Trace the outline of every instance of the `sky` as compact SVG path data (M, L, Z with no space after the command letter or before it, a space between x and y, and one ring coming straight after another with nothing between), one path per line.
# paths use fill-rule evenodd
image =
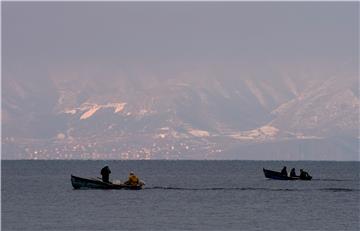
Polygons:
M264 62L279 63L290 60L295 63L314 62L336 63L343 62L358 63L358 2L230 2L226 3L210 2L144 2L110 2L106 3L94 2L2 2L2 54L5 71L34 72L47 68L64 69L72 67L79 68L83 65L112 65L130 68L142 67L159 70L182 68L191 65L211 64L226 65L240 61L256 65Z

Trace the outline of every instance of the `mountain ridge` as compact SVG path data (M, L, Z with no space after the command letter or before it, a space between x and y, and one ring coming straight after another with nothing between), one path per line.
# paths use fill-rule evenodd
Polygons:
M311 75L300 80L295 77L290 78L288 74L272 73L272 80L241 74L249 77L232 78L224 77L215 73L194 71L167 78L160 77L142 78L112 77L102 81L90 76L69 75L67 78L49 79L38 85L28 81L20 82L6 77L3 82L6 87L3 97L2 123L5 140L5 153L32 145L25 141L31 137L48 142L54 139L67 145L73 145L75 141L81 142L92 137L106 137L114 143L110 146L116 146L117 136L134 145L133 151L144 148L142 142L150 146L159 141L172 152L170 143L185 143L188 148L179 152L179 156L189 152L190 146L207 147L206 151L228 150L228 145L239 143L251 144L281 142L288 140L325 139L342 134L347 137L358 137L359 113L359 90L353 87L358 81L355 75L347 74L339 74L327 78L324 73L320 78L313 79ZM170 158L165 152L149 154L149 158L156 156ZM192 153L197 156L204 156L204 153ZM90 152L95 153L100 151L91 148ZM140 136L149 141L139 141ZM119 150L125 154L126 147ZM233 155L241 157L241 153L234 153Z

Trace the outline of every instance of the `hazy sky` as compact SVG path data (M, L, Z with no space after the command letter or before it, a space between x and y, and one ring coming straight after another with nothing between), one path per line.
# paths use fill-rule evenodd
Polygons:
M94 64L101 66L112 65L131 68L142 67L158 69L181 68L195 64L212 64L227 65L228 63L242 61L255 65L264 62L280 63L285 61L300 62L324 62L333 63L350 62L357 65L358 57L359 25L358 2L322 2L318 3L306 2L232 2L225 3L205 2L201 3L189 2L161 2L155 3L133 2L110 2L106 3L94 2L39 2L35 3L17 2L2 2L2 37L3 67L6 72L34 73L50 68L79 68L83 65Z
M130 112L142 107L141 101L147 102L148 92L140 94L149 85L159 87L161 82L186 84L198 86L199 96L215 96L206 101L213 103L202 111L215 121L225 121L231 127L237 123L239 129L251 129L269 123L273 117L271 112L311 85L317 87L314 82L335 77L336 81L327 86L345 86L336 94L340 103L332 107L332 91L326 92L329 106L347 114L345 125L356 123L348 116L357 115L352 104L358 105L358 90L355 83L358 76L359 50L359 2L68 2L2 2L2 67L3 99L2 122L8 118L8 131L23 137L33 136L30 126L34 125L42 137L55 137L60 132L66 133L68 126L76 127L76 123L68 125L72 117L59 121L63 109L92 101L99 103L113 102L113 97L127 103ZM175 110L185 114L183 121L194 121L194 127L202 128L203 116L200 120L191 109L198 108L196 101ZM166 90L168 85L164 84L159 92L151 92L155 98L165 98L174 93ZM325 119L330 118L323 106L325 101L319 101L317 105ZM158 108L166 108L178 101L174 98L163 102ZM227 100L228 92L237 92L240 97ZM339 121L344 117L336 111ZM293 117L289 116L286 121L292 121ZM182 92L178 92L178 97L183 96ZM283 131L289 128L284 125Z

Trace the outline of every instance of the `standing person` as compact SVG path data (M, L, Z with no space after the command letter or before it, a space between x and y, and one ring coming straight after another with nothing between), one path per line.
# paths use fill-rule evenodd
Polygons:
M106 166L101 169L102 181L107 183L111 183L109 181L109 176L111 172L111 171L108 166Z
M281 171L281 175L286 176L288 175L287 172L286 166L285 165Z
M296 175L295 168L292 168L290 173L290 177L298 177Z

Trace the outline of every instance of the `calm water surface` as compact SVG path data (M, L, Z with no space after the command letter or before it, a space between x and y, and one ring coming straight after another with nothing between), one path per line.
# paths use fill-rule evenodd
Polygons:
M1 196L2 212L2 230L360 230L359 221L360 210L359 205L359 162L293 162L259 161L2 161L2 192ZM146 189L138 191L116 190L73 190L70 180L70 174L87 177L99 176L100 168L107 164L113 172L110 176L113 180L124 180L131 169L146 182ZM278 170L284 165L298 169L305 168L315 179L311 181L281 181L264 179L262 167Z

